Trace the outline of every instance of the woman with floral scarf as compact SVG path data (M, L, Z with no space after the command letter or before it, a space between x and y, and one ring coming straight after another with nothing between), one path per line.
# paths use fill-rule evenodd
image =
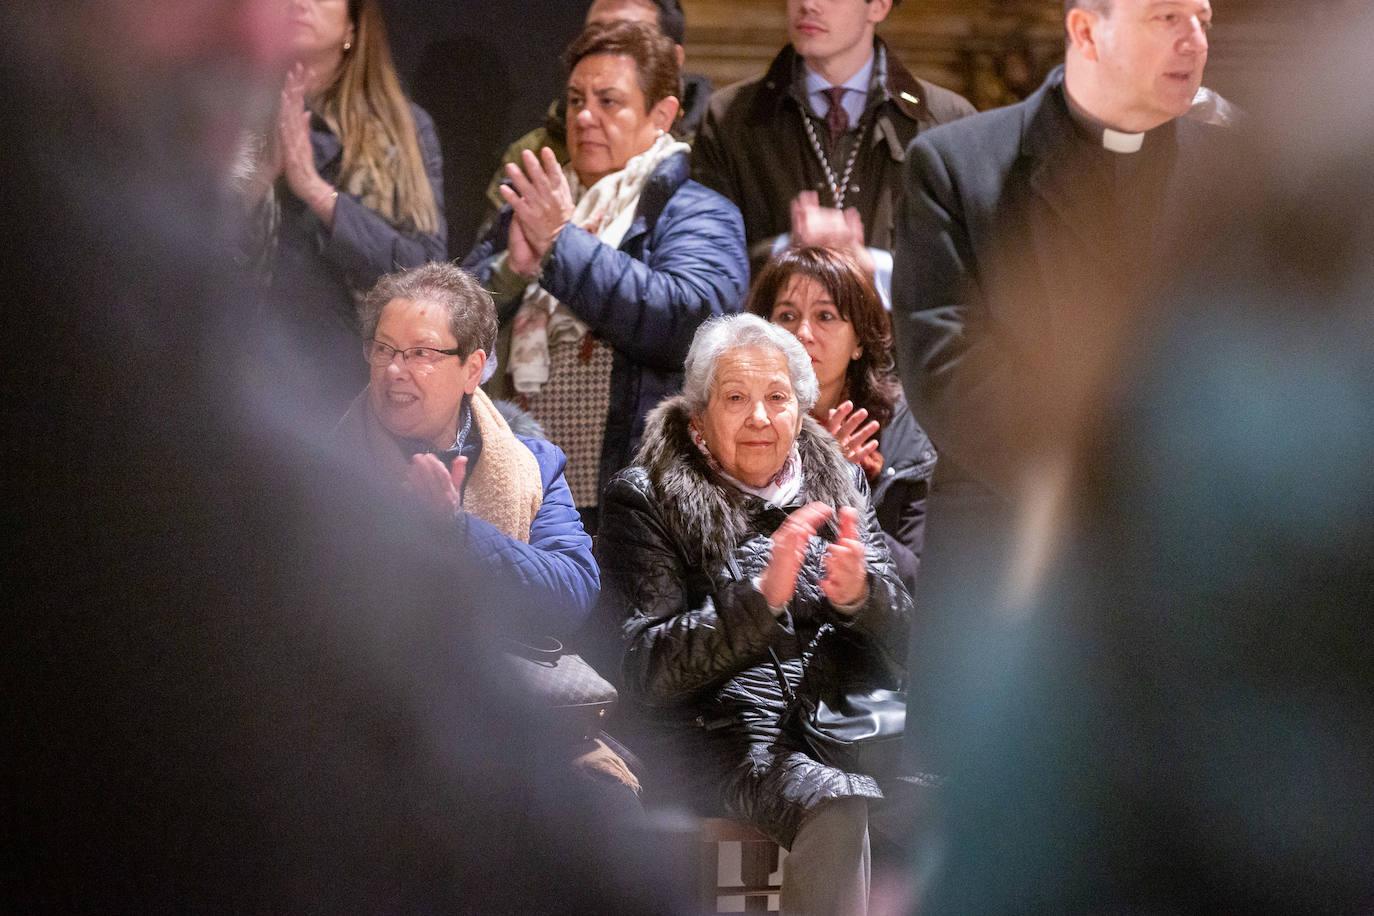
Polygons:
M708 318L737 310L748 282L741 216L730 201L689 180L688 147L668 133L677 115L680 78L674 43L642 22L592 24L572 43L566 55L569 164L560 168L551 150L525 154L523 165L508 165L510 183L501 190L507 205L466 263L495 295L502 326L498 352L500 369L492 385L499 395L518 399L568 455L568 480L588 528L594 530L599 493L611 474L628 463L639 441L648 409L680 387L683 360L696 328Z

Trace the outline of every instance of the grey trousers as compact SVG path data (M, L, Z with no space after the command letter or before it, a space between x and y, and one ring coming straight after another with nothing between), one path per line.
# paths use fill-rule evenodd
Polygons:
M864 916L868 908L871 871L871 862L867 799L848 797L826 802L809 815L800 828L783 865L780 909L783 914L805 914L809 916Z

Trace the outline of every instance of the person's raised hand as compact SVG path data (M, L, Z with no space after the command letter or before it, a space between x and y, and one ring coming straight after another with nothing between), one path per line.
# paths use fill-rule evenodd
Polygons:
M530 150L523 151L521 163L507 163L506 170L511 183L500 185L500 193L513 210L512 226L518 225L537 265L553 244L558 234L571 218L574 210L571 191L566 178L552 150L545 146L538 157ZM512 263L511 267L523 275L530 275L538 270L522 270Z
M826 427L838 442L846 458L853 463L863 466L865 460L877 450L879 443L875 437L879 430L879 425L876 420L865 423L869 413L863 408L855 409L851 401L846 400L828 412Z
M424 512L439 523L452 522L462 509L462 486L466 471L467 457L461 456L454 459L451 470L445 467L442 461L432 454L422 453L414 456L409 466L403 486L415 498Z
M507 264L512 271L524 278L532 278L540 272L541 257L534 252L518 219L511 219L507 242Z
M859 513L855 508L846 506L839 509L839 535L837 540L828 547L824 561L825 574L819 583L823 591L832 604L852 606L860 604L867 599L867 564L864 546L859 537L858 525Z
M782 608L789 602L795 590L797 577L803 564L809 540L833 514L833 510L822 502L811 502L790 514L772 535L772 552L768 563L759 579L759 588L770 607Z
M280 151L281 171L291 192L319 215L328 224L332 222L335 189L321 178L315 166L309 131L310 112L306 110L304 100L309 73L303 63L297 63L288 71L281 95L278 118L277 143Z
M862 219L857 209L852 207L843 211L821 205L816 191L803 191L790 203L791 237L794 245L831 248L847 254L871 277L875 268L873 257L866 247Z

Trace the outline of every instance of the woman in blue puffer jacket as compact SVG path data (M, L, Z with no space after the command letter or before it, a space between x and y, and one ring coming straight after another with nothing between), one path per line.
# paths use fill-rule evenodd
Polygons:
M500 371L489 387L527 408L568 456L568 477L573 496L592 531L601 490L614 472L627 465L639 444L648 410L681 387L683 361L695 331L706 319L739 309L749 280L742 217L729 200L689 180L688 147L667 133L677 113L680 79L674 43L643 23L616 22L589 26L569 47L567 93L570 164L561 168L551 152L526 153L523 166L509 166L510 184L502 188L507 205L465 263L495 296L502 328L498 351Z

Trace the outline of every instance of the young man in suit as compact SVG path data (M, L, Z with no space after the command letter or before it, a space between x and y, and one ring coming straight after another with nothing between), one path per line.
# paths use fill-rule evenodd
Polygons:
M834 245L834 238L807 237L806 226L793 224L796 213L803 224L821 208L848 212L861 257L864 244L880 259L890 258L901 167L906 145L920 132L974 112L966 99L908 73L874 31L899 0L788 0L786 10L789 44L784 47L761 78L734 84L715 93L694 144L693 177L734 201L744 215L751 263L756 267L772 253L780 235L800 232L805 242Z

